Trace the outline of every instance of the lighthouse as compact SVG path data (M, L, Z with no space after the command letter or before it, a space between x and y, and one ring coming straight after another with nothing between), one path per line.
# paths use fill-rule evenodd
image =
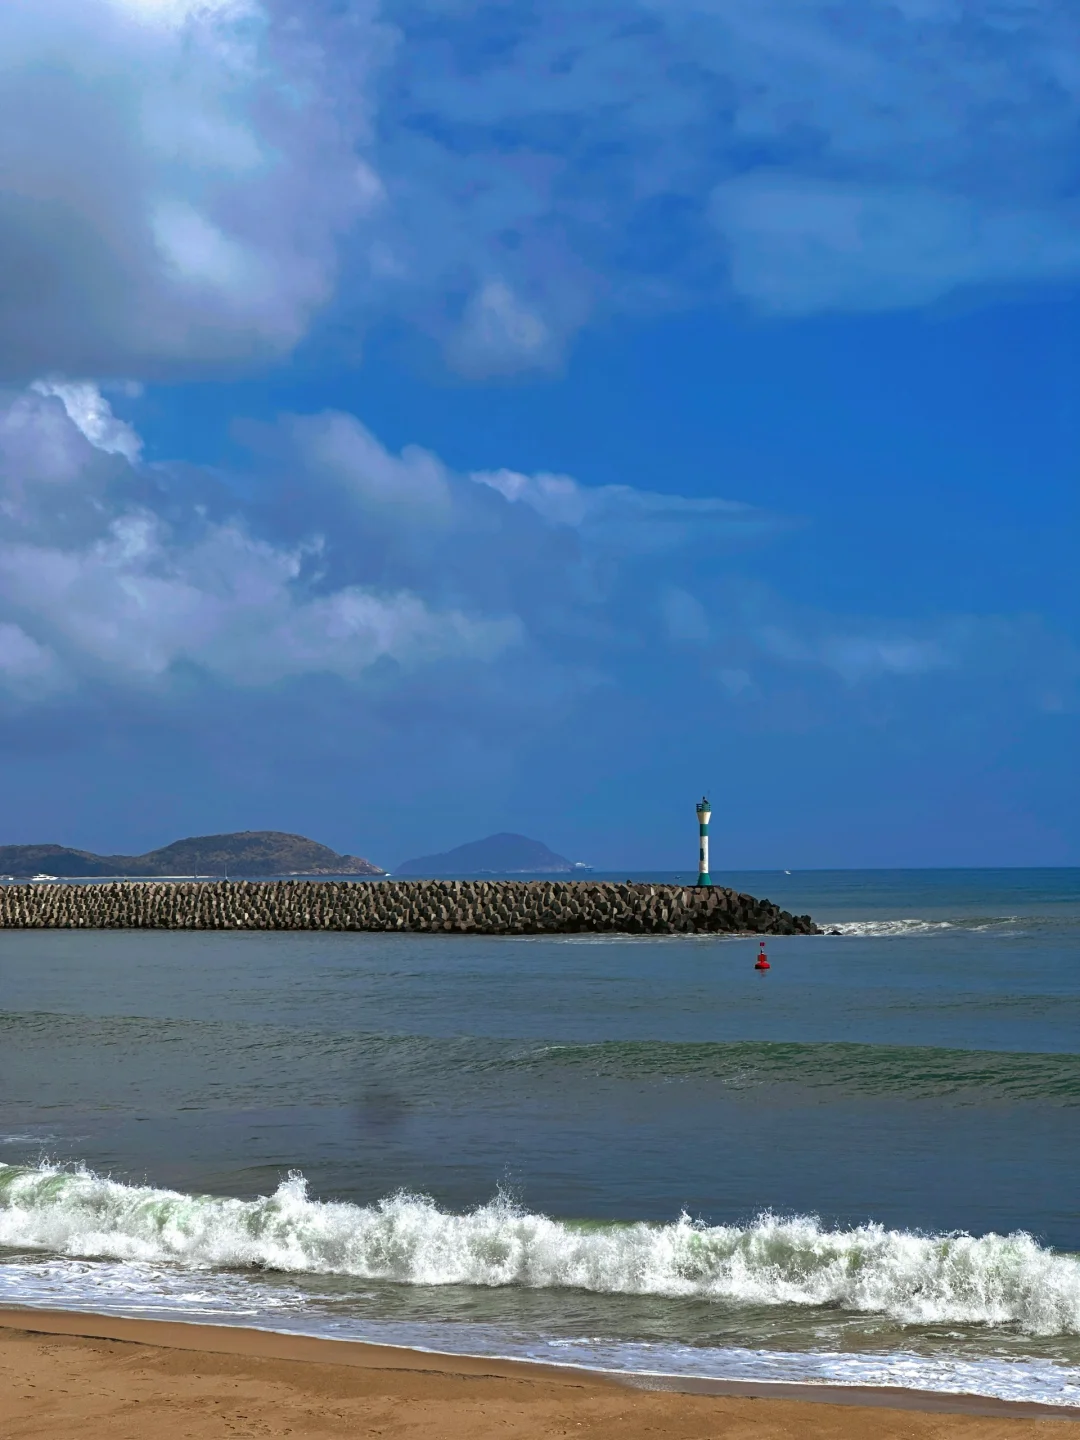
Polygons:
M709 823L711 816L711 807L709 802L704 796L696 807L696 811L699 824L699 871L697 885L707 887L712 885L709 873Z

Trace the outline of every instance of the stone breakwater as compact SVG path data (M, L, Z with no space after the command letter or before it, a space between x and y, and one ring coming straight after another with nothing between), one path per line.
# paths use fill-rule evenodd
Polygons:
M0 928L391 931L490 934L592 933L659 934L684 933L749 933L780 935L820 933L808 916L794 916L767 901L719 887L699 888L667 885L579 881L385 881L365 883L312 880L220 882L112 882L88 884L41 883L0 885Z

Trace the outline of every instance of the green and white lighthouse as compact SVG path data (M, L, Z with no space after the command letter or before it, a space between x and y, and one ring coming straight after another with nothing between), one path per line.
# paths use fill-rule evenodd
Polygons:
M699 824L699 871L697 885L702 886L711 886L711 880L709 872L709 823L711 816L711 807L709 802L704 796L696 807L696 811Z

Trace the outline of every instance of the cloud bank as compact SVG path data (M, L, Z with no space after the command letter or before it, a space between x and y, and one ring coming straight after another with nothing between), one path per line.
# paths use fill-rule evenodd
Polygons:
M591 313L735 299L761 312L787 315L916 307L965 288L1060 283L1080 276L1080 216L1071 175L1080 91L1073 57L1080 48L1080 15L1063 0L1001 5L998 0L844 0L639 0L635 3L517 3L494 12L449 0L434 7L398 0L387 9L405 39L380 118L380 158L395 200L387 217L401 222L399 249L414 276L456 277L457 290L429 320L466 351L473 367L545 364Z
M723 547L770 528L770 519L744 504L643 493L621 485L589 489L566 477L453 473L437 456L413 446L394 456L356 418L339 412L289 417L250 432L258 502L244 501L220 479L141 462L141 441L92 383L49 381L5 394L0 405L0 681L22 699L49 697L91 681L120 685L166 685L191 668L229 686L263 686L321 673L352 683L383 661L403 672L453 662L492 664L525 644L550 652L552 637L575 631L584 619L604 630L632 579L635 560L679 551L693 536Z
M450 364L473 377L557 365L570 339L594 316L733 299L763 313L793 315L920 306L962 289L1073 283L1080 274L1080 225L1071 158L1080 110L1080 16L1064 1L942 0L623 0L586 6L523 0L497 8L397 0L315 0L301 8L270 0L19 0L0 7L0 378L24 383L41 374L164 377L259 363L288 352L324 320L332 331L403 319L436 339Z
M786 533L790 522L741 502L647 492L623 485L585 486L570 476L499 471L455 472L436 455L415 445L393 454L354 416L339 411L283 416L271 424L247 428L248 470L230 475L143 461L140 438L92 383L51 381L0 396L0 690L12 704L80 705L90 693L138 691L172 704L202 683L226 690L273 689L320 676L354 689L362 705L398 694L439 711L463 685L490 714L516 712L523 703L567 715L601 689L648 692L662 674L679 674L679 689L704 685L719 700L790 687L815 674L841 696L855 689L989 670L1011 673L1047 651L1023 622L956 616L918 624L818 614L792 605L745 573L743 560Z

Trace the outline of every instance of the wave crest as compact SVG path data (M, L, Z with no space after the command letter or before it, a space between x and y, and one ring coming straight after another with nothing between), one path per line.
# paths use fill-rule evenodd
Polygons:
M1008 1325L1039 1335L1080 1333L1080 1260L1042 1248L1028 1235L922 1235L871 1225L829 1231L816 1218L761 1215L748 1226L705 1226L684 1215L670 1224L579 1225L524 1211L502 1196L466 1214L447 1213L426 1197L399 1193L368 1206L311 1200L303 1177L292 1174L272 1196L246 1201L125 1185L91 1172L47 1167L0 1166L0 1244L86 1258L166 1262L194 1268L247 1267L291 1273L334 1274L406 1284L577 1288L599 1293L693 1297L736 1304L820 1306L887 1315L902 1323L954 1322Z

